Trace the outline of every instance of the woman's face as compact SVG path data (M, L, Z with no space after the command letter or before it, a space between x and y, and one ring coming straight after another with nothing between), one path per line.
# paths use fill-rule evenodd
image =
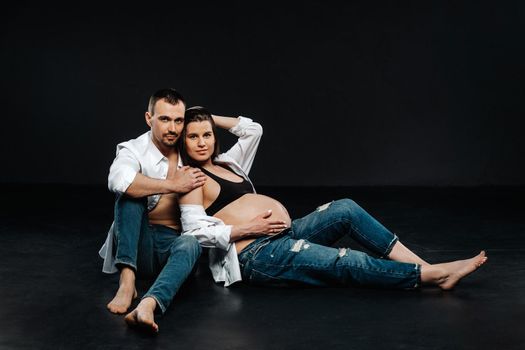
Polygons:
M215 136L213 132L212 126L209 121L203 121L199 122L192 122L186 125L186 136L184 140L188 156L194 160L200 163L211 161L211 157L213 154L215 146Z

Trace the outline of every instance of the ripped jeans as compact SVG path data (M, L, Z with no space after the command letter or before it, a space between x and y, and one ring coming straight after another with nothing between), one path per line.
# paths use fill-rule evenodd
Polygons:
M308 285L319 286L353 285L407 289L417 288L421 282L419 264L397 262L385 259L391 251L398 238L352 200L343 199L320 206L317 210L302 218L293 220L290 228L277 235L261 237L250 244L239 254L239 259L243 280L249 284L276 286ZM330 246L345 235L349 235L352 239L383 258L374 258L362 252L345 248L334 248Z

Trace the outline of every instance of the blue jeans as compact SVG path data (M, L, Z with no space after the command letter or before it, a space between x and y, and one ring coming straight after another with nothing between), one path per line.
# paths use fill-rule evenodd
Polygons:
M201 253L201 249L197 240L191 236L181 236L179 232L164 225L149 225L148 218L147 203L145 198L136 199L125 196L118 196L115 205L115 224L114 228L116 265L120 268L126 266L134 269L138 277L155 278L153 285L143 297L151 297L155 299L162 313L164 313L178 290L192 270Z
M302 218L293 221L290 228L275 236L268 236L259 238L246 247L239 255L239 259L243 280L252 284L278 286L288 286L297 284L319 286L353 285L408 289L417 288L420 284L420 268L418 264L396 262L384 259L391 251L398 238L353 201L348 198L321 205L317 210ZM374 258L362 252L345 248L337 248L329 247L346 234L362 245L383 258Z

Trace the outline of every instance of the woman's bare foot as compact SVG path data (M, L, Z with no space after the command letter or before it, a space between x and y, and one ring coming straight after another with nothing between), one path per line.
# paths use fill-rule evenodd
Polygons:
M463 278L476 270L487 261L488 257L485 256L485 251L481 251L478 255L472 258L464 260L460 260L448 263L437 264L428 266L421 266L421 277L423 283L429 283L437 285L444 290L450 290Z
M139 327L149 332L157 333L159 328L157 324L154 321L154 311L156 307L156 300L150 297L145 297L134 310L125 316L125 322L131 327Z
M119 288L114 298L108 303L107 307L110 312L117 314L122 314L127 312L132 302L137 296L137 292L135 286L135 274L133 270L124 266L121 271L119 284Z

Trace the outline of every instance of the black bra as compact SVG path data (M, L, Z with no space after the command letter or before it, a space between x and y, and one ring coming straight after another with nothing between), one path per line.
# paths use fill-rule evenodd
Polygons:
M207 208L205 210L208 215L212 216L224 207L239 198L245 194L249 193L253 193L253 188L249 181L243 178L243 181L238 183L226 180L210 172L203 168L200 168L203 172L214 180L219 184L220 188L219 194L213 203ZM231 170L223 166L226 169L231 171Z

